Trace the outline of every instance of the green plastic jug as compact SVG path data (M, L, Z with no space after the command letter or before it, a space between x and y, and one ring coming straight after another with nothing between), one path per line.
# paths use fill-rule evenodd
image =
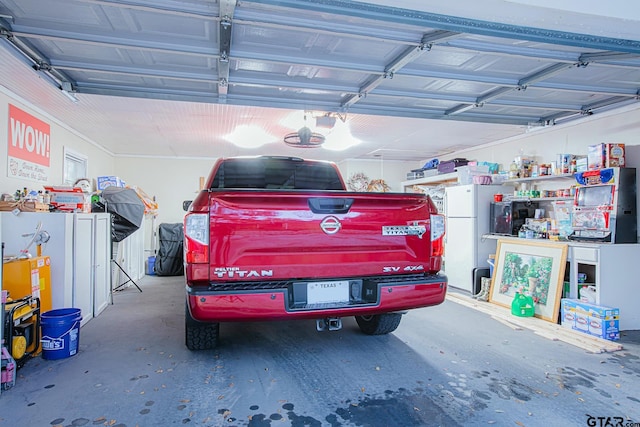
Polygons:
M532 297L516 292L513 300L511 306L511 313L516 316L523 317L530 317L534 316L535 310L533 299Z

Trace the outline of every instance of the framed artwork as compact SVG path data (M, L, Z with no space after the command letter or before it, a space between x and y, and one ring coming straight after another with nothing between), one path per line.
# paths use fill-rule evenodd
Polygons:
M568 245L560 243L551 243L528 240L522 241L498 240L495 263L489 298L490 302L510 308L516 292L530 296L534 299L535 316L551 322L557 322L565 272Z

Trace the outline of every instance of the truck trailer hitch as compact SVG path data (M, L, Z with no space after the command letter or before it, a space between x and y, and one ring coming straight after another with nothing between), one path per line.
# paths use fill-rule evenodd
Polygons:
M342 322L341 318L333 317L327 317L329 318L316 319L316 327L317 331L326 331L324 330L332 331L336 331L342 329Z

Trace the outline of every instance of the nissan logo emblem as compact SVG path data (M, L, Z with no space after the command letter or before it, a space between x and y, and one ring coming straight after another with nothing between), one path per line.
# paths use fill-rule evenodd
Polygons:
M329 235L337 233L341 228L341 224L337 217L331 216L327 216L329 217L324 218L320 224L320 228L324 231L323 232Z

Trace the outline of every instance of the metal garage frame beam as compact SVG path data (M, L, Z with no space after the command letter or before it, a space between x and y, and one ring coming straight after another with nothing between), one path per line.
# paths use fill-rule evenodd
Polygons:
M455 39L436 43L437 45L459 49L489 53L498 55L513 56L542 59L558 62L605 62L609 65L613 64L623 67L638 68L639 64L640 54L617 52L602 52L590 54L583 54L579 52L569 52L556 49L510 45L474 40ZM386 30L376 29L375 35L367 28L361 28L332 23L320 22L315 20L287 17L287 24L282 24L279 17L260 14L239 8L234 21L237 25L246 26L293 30L303 32L311 32L335 36L406 45L414 42L407 37L408 31Z
M523 40L608 51L624 52L640 54L640 41L630 40L529 27L451 16L387 6L344 0L324 0L320 2L316 0L246 0L242 2L248 5L252 3L280 8L313 11L405 25L417 26L463 33L476 34L485 36Z
M219 42L218 73L218 99L220 103L226 103L228 91L229 81L230 65L229 67L231 46L232 28L232 21L236 5L236 0L220 0Z
M640 54L607 51L596 53L585 54L578 52L570 52L547 48L517 46L474 40L455 39L437 43L437 45L459 49L489 53L499 55L523 57L570 63L581 62L600 62L623 67L638 68L639 64ZM291 17L287 17L287 24L282 24L280 16L259 14L254 11L243 9L239 9L236 14L235 23L239 25L293 30L303 32L311 32L335 36L399 44L411 44L413 40L408 39L408 31L386 30L376 29L375 35L367 28L362 28L340 24L321 22L314 20Z
M476 107L481 107L486 103L498 98L501 96L514 90L525 90L530 85L566 70L575 66L579 66L582 64L571 64L559 63L549 66L544 69L531 74L519 80L516 88L506 87L497 88L484 95L478 97L473 104L462 104L452 108L446 112L447 115L451 115L460 113Z
M218 84L216 78L206 73L171 72L137 67L108 66L87 64L68 61L52 61L51 66L59 70L80 71L90 71L100 73L111 73L132 76L174 80L180 80ZM354 92L359 89L352 86L331 84L331 85L298 80L274 78L262 79L258 82L255 78L235 75L233 86L247 86L268 88L279 87L294 90L308 90L339 94L346 92ZM376 97L390 97L414 99L452 101L467 104L475 104L479 99L461 95L423 92L383 89L379 88L375 92ZM581 111L583 107L576 105L541 104L527 101L501 100L497 98L491 100L491 104L530 108L536 108L577 112ZM637 98L637 92L621 93L607 87L588 88L576 86L571 88L570 91L589 91L603 95L608 95L626 98ZM569 90L553 85L548 85L547 89L562 90ZM77 89L82 92L92 86L83 84ZM102 94L108 94L106 85L100 89ZM334 106L331 111L340 111ZM518 82L514 82L512 86L517 87ZM541 87L545 85L538 84L534 87ZM135 87L130 90L137 90Z
M346 111L350 107L364 97L371 91L381 84L386 78L393 78L393 75L405 66L416 59L426 51L431 49L431 43L447 39L458 36L460 34L446 31L435 31L430 33L424 34L419 45L414 47L409 47L402 53L385 66L384 72L382 74L370 77L368 81L360 88L357 94L353 94L346 97L341 104L341 109Z
M433 44L468 50L474 50L489 53L553 60L553 61L573 63L578 62L600 62L624 67L639 68L640 54L634 54L609 51L594 53L573 53L544 49L510 46L467 40L443 40L442 42L432 41ZM105 46L125 48L133 48L154 51L173 52L177 54L187 54L209 56L217 56L219 52L216 52L205 47L197 47L192 44L162 43L155 41L142 42L133 40L126 36L116 37L112 36L107 37L96 34L56 30L47 30L40 28L23 25L14 25L11 31L13 36L27 38L70 41L86 44L96 44ZM379 33L377 37L367 37L371 39L387 43L408 44L395 39L379 37ZM342 31L338 35L345 37L357 37L353 33ZM311 28L296 27L296 30L309 32ZM247 23L234 18L234 23L238 25ZM336 31L325 30L320 32L336 35ZM260 26L261 22L255 21L248 24ZM220 17L215 17L211 20L220 21ZM292 26L280 25L291 29ZM420 42L415 44L420 47Z
M187 16L201 18L216 18L215 11L210 7L205 6L201 7L195 4L191 4L181 1L174 1L170 7L156 5L150 6L149 2L145 2L132 0L76 0L80 3L93 4L117 8L121 8L141 10L177 16ZM166 4L165 0L163 3Z
M143 76L201 81L209 81L208 75L195 73L173 72L161 72L155 69L148 69L137 67L121 67L106 65L99 65L74 61L57 61L51 60L51 65L57 68L81 71L86 70L97 72L101 71ZM296 62L296 58L263 54L257 55L252 59L247 52L235 50L232 59L241 60L257 60L277 64L300 65L307 65L343 71L372 74L376 73L375 67L361 64L346 64L336 61L324 61L316 59L306 63ZM409 77L467 81L516 88L519 84L518 80L482 75L475 73L456 73L440 71L411 69L409 65L396 74ZM565 84L559 84L540 81L533 84L529 82L529 86L556 90L586 92L633 97L637 95L635 91L625 92L618 88L602 86L589 86ZM297 83L290 79L282 80L267 78L252 78L250 82L247 76L238 80L239 84L247 84L251 83L264 86L275 85L296 87ZM310 84L309 88L331 90L328 86L320 84ZM354 88L344 88L340 90L354 92ZM205 55L217 59L219 55ZM383 89L377 88L376 93Z
M16 56L34 70L44 77L44 79L57 88L68 98L74 102L78 101L73 94L75 91L75 82L63 72L52 67L48 58L28 42L14 36L11 26L6 20L0 18L0 40L4 40L10 47L11 50L16 53Z
M13 37L22 37L55 40L68 40L88 44L99 44L110 47L131 48L154 51L171 52L184 55L196 55L218 59L220 55L212 49L178 44L174 43L143 42L135 42L123 37L105 37L88 34L84 35L72 32L50 31L29 27L17 26L19 31L11 30ZM233 55L234 59L243 60L257 60L275 63L308 65L352 72L358 72L374 74L379 72L371 65L316 59L302 63L295 57L281 55L259 54L235 50ZM430 70L419 70L413 69L409 66L399 71L398 75L413 77L436 78L451 80L459 80L490 84L517 87L518 83L514 80L480 75L476 73L455 73ZM599 60L610 60L621 57L614 52L603 52L598 54L579 54L577 58L584 58L580 62ZM570 85L555 85L552 89L561 90L592 91L591 87L574 87ZM594 91L626 95L615 89L594 89ZM552 87L537 82L536 86L542 88ZM96 69L91 65L87 64L84 68L88 69ZM75 67L79 69L84 67L76 63ZM625 58L635 56L625 54ZM437 44L435 39L429 43Z
M107 36L89 33L80 33L71 31L51 30L47 30L40 28L21 25L14 25L12 31L14 37L59 41L69 41L84 44L100 45L105 46L124 49L133 48L142 50L168 52L185 55L194 55L214 57L219 53L214 48L207 46L195 46L192 44L170 42L149 41L133 40L126 35L118 36Z
M571 52L549 49L545 49L508 45L502 45L495 43L491 43L474 40L454 40L439 44L443 46L465 50L496 54L506 56L514 56L548 60L556 62L560 62L575 63L579 62L588 63L601 63L609 65L616 65L622 67L636 68L640 67L640 54L606 51L595 53L589 53Z

